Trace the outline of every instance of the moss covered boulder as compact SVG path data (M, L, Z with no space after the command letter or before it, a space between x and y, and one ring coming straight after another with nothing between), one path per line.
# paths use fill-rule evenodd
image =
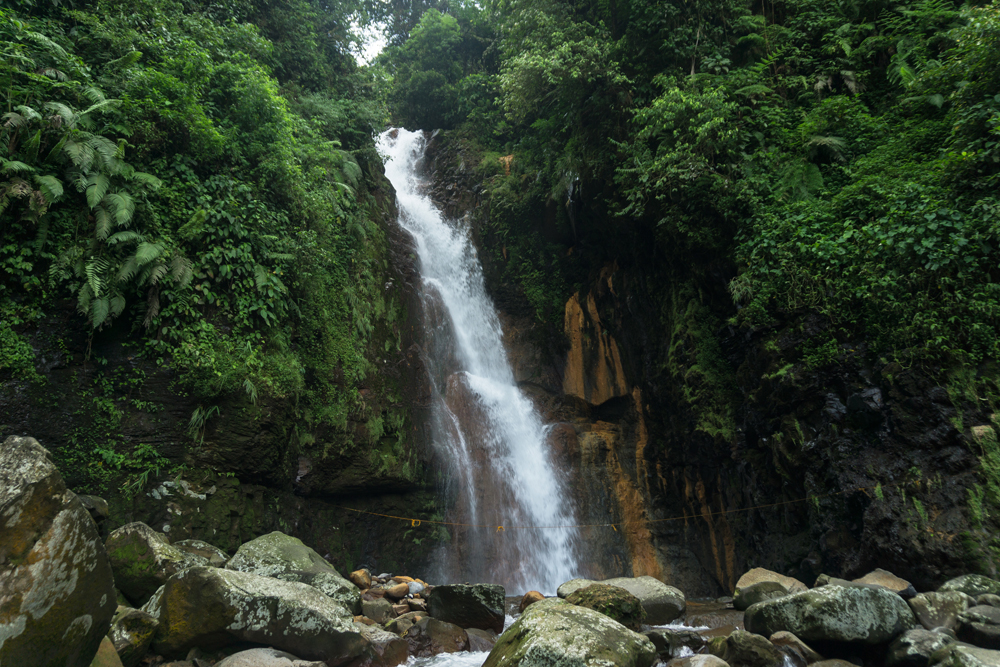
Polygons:
M916 625L914 616L906 602L898 595L880 587L845 587L829 585L753 605L745 613L745 626L748 631L768 637L779 631L788 631L805 641L851 643L870 645L885 644Z
M230 557L226 552L219 548L201 540L193 539L185 539L173 543L174 547L182 551L207 559L207 564L216 567L223 567Z
M172 576L186 569L208 564L208 559L173 547L164 535L155 531L145 523L136 522L125 525L112 532L105 543L117 587L129 601L138 606L144 604L156 590Z
M639 577L619 577L605 580L601 583L622 588L634 595L639 599L646 614L646 622L652 625L662 625L670 623L680 617L686 611L686 601L683 591L666 584L651 576L641 576Z
M918 621L924 628L930 630L941 627L957 630L959 622L958 617L962 612L976 605L975 599L961 591L938 591L919 594L907 601Z
M931 667L1000 667L1000 651L980 648L959 643L952 643L934 652L931 657L930 662Z
M123 664L115 650L113 644L109 638L105 637L102 641L96 654L88 667L123 667Z
M117 606L111 569L93 519L75 495L67 489L62 477L50 460L48 452L34 438L11 436L0 447L0 665L44 667L85 667L90 664L107 633Z
M502 633L505 617L505 592L503 587L495 584L454 584L434 587L428 597L428 614L435 618L465 628L478 628Z
M597 611L617 621L630 629L638 631L646 617L645 611L639 599L624 589L606 584L595 584L576 591L567 597L566 601L572 604Z
M355 585L340 575L338 571L318 553L298 539L278 531L274 531L243 544L225 565L225 569L303 583L313 586L344 605L353 612L360 611L360 592Z
M159 600L158 615L160 626L153 643L153 650L168 657L182 656L193 647L210 650L241 642L248 642L272 646L310 660L324 660L332 667L352 661L370 652L369 642L355 629L351 613L347 608L310 586L242 572L208 567L196 567L171 577L165 585Z
M156 618L146 612L136 609L124 607L120 607L115 615L109 636L124 667L134 667L140 663L150 646L159 624Z
M416 657L428 657L444 653L455 653L469 650L469 637L466 630L454 624L445 622L432 617L426 616L418 620L407 630L403 634L403 639L407 642L410 654Z
M741 588L736 590L733 602L734 608L740 611L744 611L752 605L756 603L787 596L789 592L785 586L778 582L774 581L762 581L747 587Z
M933 653L942 648L957 641L954 637L944 633L934 632L921 628L914 628L904 633L891 644L886 654L885 663L886 667L927 667Z
M737 630L725 637L715 637L708 644L707 652L720 658L733 667L781 667L785 659L785 654L765 637L741 630Z
M562 599L554 598L537 602L528 607L515 623L503 633L482 667L514 667L520 665L536 667L650 667L657 657L656 648L647 637L632 631L603 614L587 608L575 606Z

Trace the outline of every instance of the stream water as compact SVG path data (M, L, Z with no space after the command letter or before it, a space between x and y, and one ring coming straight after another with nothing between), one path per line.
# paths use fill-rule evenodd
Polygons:
M574 511L567 499L565 473L556 467L546 445L547 428L527 397L519 389L502 343L502 330L494 305L486 292L484 278L467 220L452 220L444 216L427 195L429 184L421 174L426 140L424 133L393 129L380 136L379 149L387 156L386 175L396 190L400 225L412 235L420 265L425 334L425 360L433 390L433 441L448 461L449 498L455 499L449 521L468 525L448 527L452 539L443 549L439 583L468 581L500 583L510 595L534 589L552 595L559 584L578 575L578 536Z

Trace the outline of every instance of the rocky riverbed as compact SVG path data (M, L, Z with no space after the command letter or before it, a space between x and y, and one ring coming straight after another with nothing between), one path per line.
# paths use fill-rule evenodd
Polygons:
M981 575L961 575L933 591L923 591L882 569L851 582L822 575L811 585L759 567L743 574L729 599L687 601L683 592L652 577L567 580L550 599L535 591L509 598L501 586L487 583L434 585L415 576L359 569L344 576L308 545L277 531L244 543L232 554L197 539L174 542L141 522L121 526L102 540L97 524L104 510L102 500L69 492L45 449L31 438L11 437L0 448L0 665L15 667L155 667L393 667L407 662L414 667L650 667L664 663L673 667L1000 667L1000 582Z

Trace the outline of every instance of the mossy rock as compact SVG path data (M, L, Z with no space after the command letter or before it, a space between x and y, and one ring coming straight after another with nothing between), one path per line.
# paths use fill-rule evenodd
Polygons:
M603 584L594 584L574 592L566 598L569 603L597 611L615 620L632 630L639 630L646 616L640 600L629 592L619 587Z
M741 630L737 630L726 637L715 637L708 644L708 653L720 658L733 667L779 667L784 663L785 654L765 637Z

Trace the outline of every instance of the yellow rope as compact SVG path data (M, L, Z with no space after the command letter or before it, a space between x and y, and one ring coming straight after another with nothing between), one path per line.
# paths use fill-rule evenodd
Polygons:
M539 529L546 530L566 528L585 528L610 527L617 532L619 526L626 528L626 522L547 526L518 526L490 524L476 524L452 522L413 518L367 511L340 505L333 505L341 509L361 514L410 522L412 527L417 527L422 523L426 523L445 526L481 528L495 528L497 533L504 532L508 529ZM904 485L904 483L852 488L821 495L809 496L802 498L736 509L697 514L678 516L660 519L649 519L645 523L656 523L712 517L764 509L817 500L857 491L865 493L869 490L874 490L878 488L891 488Z

